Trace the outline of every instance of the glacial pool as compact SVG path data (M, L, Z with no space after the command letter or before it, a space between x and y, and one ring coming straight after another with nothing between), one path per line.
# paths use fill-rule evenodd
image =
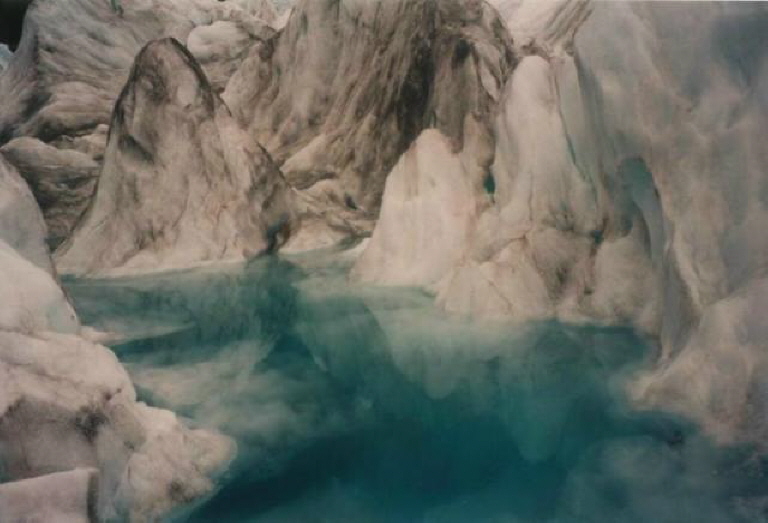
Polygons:
M653 361L652 346L629 329L568 325L552 322L518 325L471 322L441 314L423 290L360 287L346 282L348 262L342 254L330 252L286 259L268 257L246 264L114 280L64 280L84 324L119 336L111 347L125 363L144 402L174 410L194 425L217 429L237 440L239 454L211 497L173 516L172 521L190 523L417 523L658 523L719 523L768 521L768 461L747 448L717 449L690 424L665 413L633 411L624 397L624 383Z

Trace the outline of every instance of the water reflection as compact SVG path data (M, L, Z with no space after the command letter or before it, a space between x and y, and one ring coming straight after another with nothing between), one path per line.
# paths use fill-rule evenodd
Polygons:
M217 427L239 440L239 458L217 495L178 520L195 522L318 521L340 522L483 521L527 522L658 521L741 521L734 499L756 500L767 489L745 478L749 454L725 458L685 423L661 414L632 412L621 400L622 383L645 361L646 346L631 330L546 323L522 326L481 325L443 316L431 307L431 298L414 289L357 289L345 281L346 266L335 259L306 258L291 262L272 256L241 266L105 282L70 281L66 283L85 323L123 335L113 348L127 364L145 400L174 409L202 425ZM727 484L712 478L711 469L735 471ZM758 511L745 502L739 510Z

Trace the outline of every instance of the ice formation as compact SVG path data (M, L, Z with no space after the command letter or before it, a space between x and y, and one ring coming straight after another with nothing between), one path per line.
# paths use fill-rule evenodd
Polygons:
M0 294L13 297L0 303L0 373L13 379L0 379L0 438L40 445L39 461L24 462L12 445L2 459L12 481L81 468L98 469L100 511L151 518L210 489L210 474L231 450L223 438L185 429L173 415L137 404L129 378L108 351L81 338L80 324L58 282L46 245L56 249L57 271L82 274L145 272L224 260L240 260L276 250L301 251L367 237L351 274L353 282L427 287L441 308L457 316L513 322L553 319L635 327L658 340L659 354L653 369L633 382L631 391L637 405L672 410L696 420L721 442L764 442L768 436L765 319L768 242L761 228L768 218L768 150L762 145L768 129L768 7L760 3L697 3L494 0L495 9L481 0L301 0L278 19L272 5L264 1L144 0L126 3L121 17L100 0L38 1L29 10L21 44L12 56L0 49ZM66 428L67 463L48 451L51 441L22 431L36 423L43 408ZM533 460L547 454L545 439L522 449ZM85 491L74 487L64 502L81 503ZM0 496L15 496L22 483L0 489Z
M68 238L92 199L100 166L103 162L108 130L114 105L127 80L136 55L151 40L172 36L185 43L189 37L205 68L211 57L221 58L221 63L209 68L215 84L223 82L233 67L226 60L237 59L223 42L214 50L204 42L205 33L229 33L229 37L247 44L270 37L273 33L258 16L273 20L274 13L268 0L248 0L221 2L214 0L142 0L125 3L122 15L114 12L106 0L73 0L68 2L43 1L32 4L27 13L21 42L0 81L3 100L0 104L0 142L7 160L14 164L31 186L44 212L50 233L49 241L54 249Z
M209 493L213 487L212 479L228 463L234 451L231 440L217 433L187 429L173 413L155 409L138 402L128 375L110 350L83 339L78 317L58 283L45 243L45 223L29 189L14 169L0 159L0 484L0 499L0 518L3 522L40 521L97 521L121 517L134 521L153 521L184 503Z
M72 274L181 268L198 263L219 260L240 260L277 249L286 241L292 218L291 193L281 173L264 150L238 126L213 90L201 68L182 44L172 38L150 43L139 53L130 78L115 107L99 185L88 212L70 240L59 248L56 255L57 265L61 271Z
M303 0L297 3L274 45L253 48L226 88L223 97L237 119L263 144L281 166L287 180L301 191L300 209L303 225L286 247L293 251L329 245L351 237L368 235L377 216L386 178L399 159L424 129L435 127L449 137L454 154L477 142L488 143L495 100L514 62L510 40L497 13L484 2L409 0L378 2ZM479 165L469 170L476 176L490 160L489 150L470 158Z
M490 172L494 189L467 239L461 258L435 287L440 305L455 313L516 319L555 317L629 323L661 337L662 353L658 371L639 382L634 394L648 405L673 406L682 413L695 416L723 439L763 440L764 396L758 369L764 365L763 339L755 333L755 320L736 312L739 303L759 303L762 273L768 254L758 231L766 212L762 189L768 157L759 142L767 127L765 87L768 68L764 50L768 11L762 4L703 4L692 11L681 4L554 2L501 2L521 58L502 95L495 127L496 156ZM400 231L400 243L411 246L406 258L443 272L445 257L416 240L420 230L407 225L410 215L396 212L407 202L425 198L416 190L405 193L393 188L384 193L381 219L359 266L374 276L398 260L402 251L393 249L391 257L378 256L380 271L369 268L373 253L386 249L384 230ZM471 206L483 197L478 186L465 194L464 205ZM712 329L721 330L718 344L712 342ZM743 339L729 338L731 332L744 332ZM434 274L417 282L431 285ZM704 344L701 329L709 333Z

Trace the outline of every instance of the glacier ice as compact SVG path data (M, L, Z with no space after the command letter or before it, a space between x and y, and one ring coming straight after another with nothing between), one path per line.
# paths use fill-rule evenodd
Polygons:
M282 175L266 152L236 124L190 53L177 40L165 39L150 43L139 53L127 84L116 104L103 168L92 204L71 239L56 252L57 267L64 273L85 274L147 271L177 268L218 260L240 260L279 248L286 240L292 217L291 192Z
M131 381L112 351L83 339L80 321L59 283L45 243L46 225L31 192L17 172L0 157L0 367L0 482L0 500L0 521L25 521L33 515L47 521L69 518L73 521L91 521L95 512L99 518L128 517L135 521L151 520L167 513L179 504L204 495L214 488L211 479L230 460L234 450L231 440L216 433L186 428L174 414L139 404ZM98 494L92 493L90 473L76 471L84 468L97 470ZM42 489L48 491L43 500L35 502L33 512L27 511Z
M500 2L521 60L505 87L493 132L496 154L490 172L495 190L488 197L477 183L464 196L463 203L478 208L478 216L452 269L435 287L441 307L463 315L518 319L553 317L571 320L629 324L659 336L662 349L658 368L635 391L637 400L646 405L672 406L680 413L691 413L725 440L762 440L762 424L754 413L763 410L762 394L747 391L761 390L761 378L750 370L731 375L728 368L761 368L764 351L758 338L730 339L726 333L747 318L710 323L704 319L738 301L745 292L757 293L768 254L758 224L765 219L763 180L768 159L759 139L766 131L766 77L765 40L766 8L760 4L703 4L692 10L677 3ZM431 255L423 243L396 214L383 212L376 229L400 232L400 241L414 250L406 257L421 263ZM716 349L712 343L702 343L696 329L712 329L721 324L730 348ZM683 393L694 362L700 374L700 393ZM394 183L392 194L383 193L394 209L405 199ZM711 396L741 397L723 409ZM379 255L379 271L386 271L388 258ZM376 230L367 250L376 249ZM432 261L442 273L443 259ZM404 256L395 249L394 261Z
M81 467L91 467L99 470L98 512L102 518L125 517L140 521L159 517L182 503L207 494L213 486L210 480L231 457L233 450L230 440L218 434L185 428L174 414L138 403L128 375L110 351L76 336L37 332L34 336L0 330L0 373L3 377L0 393L0 458L5 478L16 479L30 478Z
M424 129L436 127L450 138L452 151L461 152L467 134L476 133L488 141L494 101L514 61L510 39L495 11L483 2L434 1L427 0L380 2L301 0L296 5L274 46L254 47L230 81L222 97L236 118L260 141L281 166L287 180L302 192L300 215L309 232L301 231L285 247L292 251L328 246L349 238L369 235L378 213L386 179L400 157ZM475 158L478 164L490 163L490 154Z
M44 240L47 233L45 222L38 206L29 188L16 170L0 157L0 239L6 243L30 262L36 266L48 272L53 273L53 267L48 249Z
M51 275L43 269L34 265L20 255L0 238L0 257L4 273L3 277L0 281L0 294L3 298L0 304L0 329L25 332L30 334L40 331L51 331L73 333L77 332L80 326L75 313L61 289Z
M210 25L198 26L190 32L186 43L187 47L195 58L201 65L210 81L215 92L222 93L231 77L237 70L253 46L264 47L274 35L274 31L260 18L238 22L226 20L219 20Z
M651 247L661 253L661 325L662 359L659 371L648 377L642 397L659 406L675 404L678 411L695 415L725 441L763 439L764 427L756 413L765 407L761 394L750 393L723 410L714 397L732 398L742 390L760 390L762 381L758 374L730 372L743 364L759 368L764 360L764 339L747 328L745 337L727 338L734 325L754 325L746 310L737 308L745 292L753 303L760 303L762 268L768 255L757 224L767 217L762 190L768 155L758 143L767 126L765 90L768 79L764 28L768 20L768 10L761 4L710 4L698 6L694 15L681 4L598 4L574 39L588 112L596 117L592 133L597 138L596 161L616 177L623 173L617 168L632 158L642 158L651 176L660 204L663 234L655 235L665 243ZM688 389L690 372L699 375L700 392ZM690 390L680 397L670 392L674 390ZM704 331L710 340L721 339L720 343L704 342ZM714 320L724 314L732 320ZM687 364L696 359L696 371Z
M53 331L65 333L79 332L80 324L72 307L55 279L53 264L44 241L46 230L42 215L29 189L17 172L0 158L0 256L4 273L0 279L0 330L20 331L30 334L40 331Z
M20 523L28 521L45 521L67 523L96 523L98 520L94 510L96 499L97 471L90 469L79 469L71 471L55 473L40 477L0 485L0 505L2 512L1 516L4 523Z
M530 474L541 490L563 493L551 522L587 520L596 513L611 521L675 520L683 512L700 521L758 518L761 494L735 501L705 472L729 462L701 436L653 410L666 409L699 422L718 443L763 443L768 432L763 309L766 304L766 154L768 8L758 3L695 4L493 0L506 23L483 1L302 0L279 21L267 1L144 0L129 4L122 19L99 0L34 3L21 46L0 77L0 293L13 298L0 304L0 371L15 380L1 380L1 431L15 435L49 411L60 425L72 462L58 462L47 436L22 435L44 450L25 466L12 449L6 460L16 480L82 466L99 468L101 510L150 518L211 490L211 476L233 449L224 437L186 429L174 415L139 404L124 369L102 347L87 342L50 262L43 238L58 249L58 270L91 274L144 272L222 260L238 261L280 247L291 253L371 236L338 259L354 263L351 286L314 265L314 278L276 258L168 277L73 284L83 308L90 302L118 315L100 324L129 363L142 396L235 434L247 450L233 470L260 489L276 470L288 482L311 472L289 472L296 448L352 468L347 457L333 452L333 442L380 415L415 434L413 447L394 436L368 464L385 478L393 457L427 457L403 479L461 491L475 463L494 463L481 448L503 448L521 472L506 478L525 493L520 477ZM601 387L627 377L612 351L629 350L613 326L633 326L658 342L659 350L627 388L641 413L618 412ZM505 494L502 487L419 513L440 522L494 511ZM367 511L355 481L301 500ZM607 410L611 434L590 432L590 415ZM656 497L655 481L670 485L682 507ZM79 382L72 368L80 358L92 359ZM118 295L113 304L103 305L101 284ZM426 288L369 289L360 282ZM202 511L224 507L233 489ZM601 442L592 453L580 453L592 436ZM67 385L53 398L51 375ZM105 419L97 442L84 442ZM452 457L458 473L438 467ZM433 299L451 320L429 309ZM246 471L255 455L262 469ZM408 495L387 481L395 497ZM44 222L30 195L43 207Z
M34 138L28 137L18 137L0 147L0 152L7 162L16 168L30 186L36 199L40 203L47 225L47 239L49 245L53 250L69 237L90 203L97 182L100 165L89 155L74 149L59 149ZM68 188L62 192L62 187Z
M202 61L213 53L221 59L221 64L206 63L220 89L234 65L224 63L227 55L244 53L242 49L233 50L232 46L242 42L247 47L271 36L272 32L265 24L272 20L274 13L268 0L242 0L222 2L215 0L144 0L125 3L122 16L112 10L107 0L74 0L66 2L34 2L27 11L22 39L12 61L0 77L0 92L4 93L0 107L0 146L6 146L6 158L18 168L32 187L49 223L52 245L56 247L69 237L83 210L91 201L99 166L103 163L107 133L114 104L127 80L136 54L151 40L172 36L183 42L198 28L197 37L222 25L239 27L231 45L214 50L197 45ZM26 141L9 144L16 137Z
M351 274L354 278L379 284L428 286L439 281L452 266L459 262L476 214L476 205L465 196L472 193L472 177L466 171L460 155L453 152L449 139L437 130L427 130L420 135L387 177L385 193L386 197L379 217L380 223Z
M12 53L5 44L0 44L0 72L7 68L10 61L12 57Z

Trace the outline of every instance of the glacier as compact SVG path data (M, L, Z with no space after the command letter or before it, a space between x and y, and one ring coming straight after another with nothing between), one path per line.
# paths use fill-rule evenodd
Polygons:
M587 0L227 0L135 0L116 14L105 0L37 0L28 9L18 47L0 46L0 481L0 521L57 513L74 521L298 521L328 515L331 521L658 521L751 522L765 520L765 443L768 432L766 329L768 244L765 240L768 103L768 7L761 3L602 2ZM28 500L46 488L57 494L34 507Z
M506 86L495 125L496 156L491 170L496 190L491 196L468 173L465 205L483 209L467 231L454 230L465 239L463 253L448 271L444 254L408 236L419 232L399 220L410 219L396 210L420 193L385 192L378 229L400 230L400 243L410 246L404 255L436 270L416 283L434 288L440 306L457 314L525 320L546 317L633 325L660 338L660 368L637 382L633 393L641 404L670 407L700 420L722 441L763 441L762 416L765 409L759 368L763 365L763 341L758 333L736 342L735 332L759 332L754 319L736 312L761 303L760 284L767 254L757 232L766 208L760 191L768 158L758 142L766 128L764 29L767 9L762 4L699 4L693 14L683 5L660 3L593 3L570 1L541 4L502 3L522 58ZM369 267L373 252L390 248L376 231L356 270L375 283L380 272ZM392 249L392 257L377 257L382 271L399 259L402 249ZM721 343L699 343L704 328L711 341L714 328Z

